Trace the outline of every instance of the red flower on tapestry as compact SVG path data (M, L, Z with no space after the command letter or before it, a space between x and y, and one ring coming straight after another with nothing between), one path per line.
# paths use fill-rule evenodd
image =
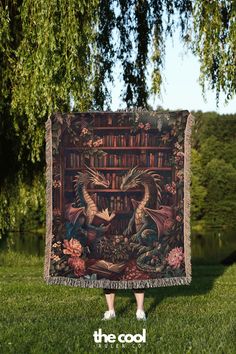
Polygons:
M68 259L68 265L74 269L74 271L75 275L79 277L85 274L85 263L84 259L83 259L79 257L72 257Z
M168 263L172 268L176 269L180 267L182 262L183 262L184 258L183 248L181 247L177 247L171 250L166 258L166 259Z
M69 240L64 240L63 245L64 246L63 253L66 254L71 255L71 257L77 257L81 256L83 249L82 245L81 245L80 241L77 240L73 238L72 239L68 241Z

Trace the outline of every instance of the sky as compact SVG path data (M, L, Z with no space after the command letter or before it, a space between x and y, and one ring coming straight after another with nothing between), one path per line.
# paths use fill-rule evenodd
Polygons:
M224 114L236 113L236 96L226 105L225 102L225 95L221 94L218 108L216 104L216 96L214 91L206 91L206 101L204 100L201 87L198 81L200 70L200 64L197 58L184 48L179 38L179 33L177 32L172 39L168 38L166 45L166 53L164 70L162 71L163 79L163 83L161 87L161 97L154 100L150 98L150 103L152 107L162 106L163 108L172 110L185 109L191 111L195 111L200 110L204 112L213 111ZM118 72L118 67L116 70L115 82L115 86L112 91L112 103L111 108L114 111L125 106L119 97L122 89L122 84L117 72Z

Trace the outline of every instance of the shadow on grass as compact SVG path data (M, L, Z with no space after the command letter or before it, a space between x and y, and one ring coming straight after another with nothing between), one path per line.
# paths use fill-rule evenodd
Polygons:
M218 265L204 265L192 264L192 280L191 284L187 285L170 286L164 287L153 288L149 288L145 290L145 299L154 299L146 308L147 315L153 311L161 302L167 298L181 296L191 296L204 295L211 291L215 282L217 278L223 275L227 267L220 264ZM135 303L135 298L131 290L118 290L117 295L121 297L129 297L130 301L117 312L121 315L124 314L130 307L131 305Z

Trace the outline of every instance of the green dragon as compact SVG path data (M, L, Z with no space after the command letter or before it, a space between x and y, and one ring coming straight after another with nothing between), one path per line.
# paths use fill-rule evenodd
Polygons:
M153 271L157 272L161 271L164 267L162 264L161 255L159 251L161 247L161 237L165 229L164 223L168 219L173 219L173 212L172 207L161 205L161 188L160 184L161 178L155 171L141 169L135 166L124 176L120 188L122 191L126 191L130 189L144 187L144 195L141 201L138 201L131 199L133 205L134 211L133 215L130 220L128 226L124 232L124 235L130 236L131 244L138 254L137 263L138 268L145 271ZM156 267L149 264L151 259L156 259L155 264L159 264L161 266ZM132 235L132 230L135 225L135 234Z

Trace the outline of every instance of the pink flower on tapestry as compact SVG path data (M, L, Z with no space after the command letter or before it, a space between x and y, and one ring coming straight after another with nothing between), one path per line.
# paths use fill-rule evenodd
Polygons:
M150 123L146 123L144 129L144 130L148 130L151 129L151 124Z
M178 151L175 157L175 161L178 163L182 163L182 162L184 159L184 153L180 151Z
M175 269L179 268L184 259L183 247L177 247L171 250L166 258L167 261L170 266Z
M87 146L92 147L93 143L93 140L91 139L89 140L88 141L88 142L84 144L87 145L86 144L88 145Z
M94 142L93 141L93 146L96 147L103 145L103 139L101 138L99 139Z
M176 217L176 221L179 222L183 221L182 220L182 216L181 215L177 215Z
M72 257L68 259L68 265L74 269L74 272L76 276L80 276L84 275L85 271L85 263L84 259L82 259L78 257Z
M73 238L70 241L66 240L64 240L63 245L64 247L63 252L64 254L68 254L72 256L72 257L81 256L83 249L83 248L80 242L77 240Z
M172 184L166 184L165 186L165 190L170 193L175 194L176 194L176 186L175 182L170 183Z
M82 130L80 135L85 135L89 133L89 130L88 129L84 127Z

